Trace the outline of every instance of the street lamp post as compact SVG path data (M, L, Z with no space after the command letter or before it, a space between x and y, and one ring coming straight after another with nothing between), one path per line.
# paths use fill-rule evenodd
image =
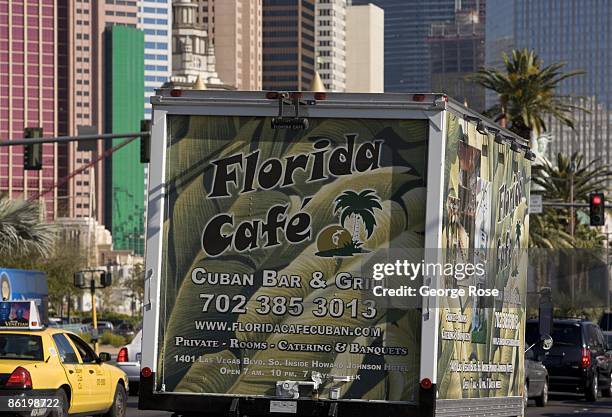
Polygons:
M110 271L90 269L81 271L75 273L74 278L74 286L81 289L89 289L91 294L92 304L92 326L93 324L92 339L96 354L99 354L98 343L97 314L96 307L96 289L102 289L111 285L112 281L112 275ZM96 285L96 281L95 277L99 274L100 278L100 285ZM88 283L85 278L88 274L90 276Z

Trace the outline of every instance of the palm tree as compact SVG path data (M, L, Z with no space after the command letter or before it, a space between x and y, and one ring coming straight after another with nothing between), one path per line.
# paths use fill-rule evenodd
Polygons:
M542 214L536 215L531 215L529 219L529 245L531 248L554 249L568 249L574 247L574 241L569 233L558 228L558 225L562 223L562 219L552 209L546 209Z
M47 256L53 251L55 240L55 231L53 226L41 220L39 203L21 200L12 200L5 196L0 195L0 257L13 257L37 255L42 256Z
M574 202L588 203L590 194L607 189L607 184L612 178L612 169L609 165L603 164L598 160L585 163L584 158L581 154L575 153L568 157L560 153L556 157L556 165L547 162L532 167L532 191L536 191L545 201L564 203L570 202L573 196ZM543 214L530 216L530 246L552 248L589 247L594 244L600 247L603 242L603 236L590 230L588 226L575 222L577 226L572 237L568 226L570 221L570 210L561 211L547 208ZM566 225L566 230L560 230L559 225Z
M538 188L546 201L570 202L571 188L573 181L573 201L589 203L589 194L607 189L607 182L612 179L612 167L606 164L601 163L601 160L594 160L586 163L582 154L576 152L570 156L559 153L556 159L556 165L546 162L532 167L532 180L534 188Z
M497 121L504 121L509 124L510 130L525 138L530 139L532 131L539 134L547 130L545 120L546 116L552 116L565 125L574 128L574 123L571 112L575 109L583 109L568 102L566 96L557 95L555 91L562 81L577 75L583 74L585 71L574 71L563 74L560 69L566 64L562 63L554 63L545 67L535 52L525 49L521 50L513 50L510 57L504 53L502 57L505 67L505 72L492 68L481 69L468 78L484 87L498 93L500 103L485 112Z
M370 237L377 223L374 214L374 208L383 209L379 202L379 198L373 193L376 191L368 189L357 193L353 191L346 191L341 195L335 199L334 214L341 213L340 218L340 223L343 224L348 217L354 218L353 235L353 241L358 243L360 234L360 222L363 223L367 233L367 237Z

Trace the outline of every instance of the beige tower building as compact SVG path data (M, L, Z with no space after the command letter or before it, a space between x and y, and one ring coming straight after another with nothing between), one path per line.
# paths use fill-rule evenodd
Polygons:
M104 98L104 53L103 34L106 27L110 25L123 25L136 27L138 20L138 7L136 2L80 2L68 1L67 37L68 59L67 72L69 97L67 116L68 122L67 133L71 135L82 133L102 133L104 122L103 102ZM69 143L68 148L68 159L67 164L69 173L79 172L67 180L68 195L65 201L60 202L61 214L71 217L93 217L102 222L104 218L104 189L103 160L88 167L92 162L103 154L104 148L102 141L86 144ZM90 126L94 129L80 129L80 126Z
M346 31L348 2L347 0L317 0L316 4L315 21L315 53L317 65L316 68L323 82L324 87L327 91L342 92L346 91L346 59L347 47L346 43L347 35Z
M197 7L195 11L195 23L204 26L215 49L216 67L217 72L222 82L241 90L262 90L262 0L195 0Z
M176 84L192 84L199 78L205 84L222 84L217 74L215 64L214 47L205 27L202 23L197 23L196 18L198 5L190 0L178 0L173 3L172 48L172 74L171 81Z
M346 92L384 92L384 10L372 4L367 5L351 6L348 9L346 23Z

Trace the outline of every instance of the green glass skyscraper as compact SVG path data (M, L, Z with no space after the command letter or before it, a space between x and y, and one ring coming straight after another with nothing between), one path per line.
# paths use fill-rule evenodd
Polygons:
M136 132L140 130L140 122L144 117L143 97L144 93L144 33L140 30L126 26L109 26L105 32L105 133ZM135 140L115 152L106 159L105 173L106 177L105 219L106 227L111 230L115 250L131 250L141 255L144 251L145 177L144 167L140 162L139 140ZM115 141L106 148L119 145L120 141Z

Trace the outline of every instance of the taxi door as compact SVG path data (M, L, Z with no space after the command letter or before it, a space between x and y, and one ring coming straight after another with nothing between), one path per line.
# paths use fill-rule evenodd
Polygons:
M114 393L111 389L110 377L105 369L98 360L98 357L88 344L74 334L66 334L77 350L82 362L84 378L89 386L91 394L90 399L92 405L96 411L103 411L107 409L112 405Z
M86 379L84 376L84 370L75 350L64 334L58 333L52 336L54 342L58 353L61 364L71 388L71 407L69 410L70 413L80 413L94 411L90 403L90 394Z

